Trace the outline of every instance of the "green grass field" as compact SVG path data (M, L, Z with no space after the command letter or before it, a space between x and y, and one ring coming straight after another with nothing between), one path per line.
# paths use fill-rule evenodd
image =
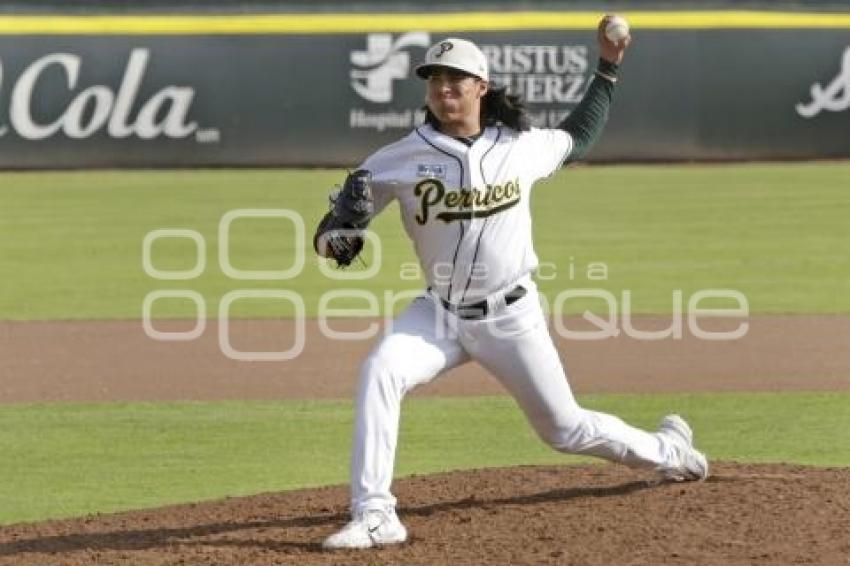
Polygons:
M350 402L304 402L285 402L6 406L0 412L0 450L3 460L0 494L0 523L7 523L121 510L311 486L346 483L352 414ZM780 461L829 466L850 464L850 437L843 433L850 428L850 394L748 394L700 395L611 395L582 397L584 406L617 414L634 424L653 429L662 415L674 408L688 417L697 431L699 444L714 459L766 462ZM405 405L397 466L397 475L489 466L574 463L581 459L556 453L538 441L511 399L503 397L410 399Z
M308 313L315 313L321 293L343 286L380 293L422 288L421 280L401 278L404 265L416 261L393 204L373 225L382 242L381 270L373 279L341 283L322 274L309 247L314 225L326 209L327 190L342 178L339 171L218 170L214 171L179 171L0 173L0 255L4 277L0 278L0 319L139 319L144 296L155 289L193 289L203 294L210 316L215 315L221 296L234 289L289 289L303 295ZM587 167L566 170L536 188L533 198L537 252L551 280L541 281L541 288L550 299L565 289L587 287L632 292L633 312L670 313L673 289L683 289L686 299L698 289L735 289L747 295L753 313L850 313L850 230L846 221L850 214L850 163L816 163L707 166L643 166ZM300 276L284 281L238 281L227 278L219 268L217 228L221 217L232 209L290 209L303 217L306 229L305 266ZM206 241L206 271L196 279L188 281L157 281L147 276L142 267L142 242L149 230L182 227L198 231ZM233 223L229 251L232 265L240 270L284 269L294 265L295 229L283 219L242 219ZM160 269L187 270L195 264L194 244L185 238L160 241L152 247L153 265ZM233 315L249 317L288 316L292 309L285 301L238 301ZM155 317L193 317L193 306L183 299L158 302ZM601 308L599 299L567 303L570 312ZM606 280L587 279L590 264L605 264Z
M540 284L549 297L574 286L633 292L633 312L670 313L672 290L735 289L747 295L752 313L850 313L850 192L850 163L588 167L565 171L537 187L533 201L538 256L555 267L556 277ZM189 289L201 292L212 317L223 294L236 289L289 289L303 295L309 313L314 313L321 293L343 286L379 292L421 288L421 281L400 279L401 266L415 260L393 207L373 224L384 245L380 274L369 280L343 284L326 278L309 252L303 273L289 281L235 281L219 269L217 229L221 216L232 209L290 209L304 216L308 243L313 225L325 209L327 189L341 178L338 171L173 171L0 173L0 320L139 319L144 295L156 289ZM279 402L0 406L0 523L136 508L346 481L351 413L351 402ZM712 458L850 466L848 394L740 394L714 395L599 396L582 398L585 405L619 414L635 424L651 427L668 411L680 411L692 420L701 444ZM551 451L536 440L509 398L413 399L406 406L397 473L405 474L474 467L577 461ZM182 228L197 230L206 240L206 272L191 281L155 281L142 270L142 240L151 229ZM244 220L233 223L230 252L238 269L282 269L291 264L295 248L292 229L281 220ZM154 265L161 269L189 269L195 262L189 240L171 240L153 246ZM291 311L278 303L241 302L233 314L248 317L288 316ZM159 317L185 317L193 313L186 303L162 301L153 314ZM585 271L591 262L607 266L606 280L589 280ZM599 307L598 303L571 303L572 311Z

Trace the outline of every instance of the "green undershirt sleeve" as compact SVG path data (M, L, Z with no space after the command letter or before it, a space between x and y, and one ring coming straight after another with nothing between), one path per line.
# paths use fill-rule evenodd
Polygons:
M574 146L566 162L577 161L585 156L601 133L607 121L609 110L613 95L618 65L600 58L596 73L578 106L559 124L558 128L568 132L573 140Z

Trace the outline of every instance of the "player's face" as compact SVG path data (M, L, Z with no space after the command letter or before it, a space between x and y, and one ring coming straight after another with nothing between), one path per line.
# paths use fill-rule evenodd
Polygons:
M473 121L477 123L480 111L480 101L487 90L487 82L466 73L446 68L437 68L428 76L426 103L431 111L443 125L449 125Z

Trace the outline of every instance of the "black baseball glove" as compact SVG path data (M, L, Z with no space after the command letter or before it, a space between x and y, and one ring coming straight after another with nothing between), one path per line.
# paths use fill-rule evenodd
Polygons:
M314 238L314 248L320 256L333 258L339 267L345 267L350 265L362 250L364 243L363 233L366 229L374 213L374 203L370 186L371 172L361 169L348 174L341 190L330 197L330 210L319 223Z

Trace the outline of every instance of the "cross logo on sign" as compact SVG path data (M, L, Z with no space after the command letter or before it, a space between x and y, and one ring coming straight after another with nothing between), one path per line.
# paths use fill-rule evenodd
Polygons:
M389 102L393 99L392 80L407 78L410 67L410 54L402 49L413 47L428 47L430 40L429 34L425 32L409 32L399 36L394 42L391 33L375 33L367 35L367 49L363 51L351 51L350 62L357 67L351 70L351 86L363 98L372 102L381 103Z

